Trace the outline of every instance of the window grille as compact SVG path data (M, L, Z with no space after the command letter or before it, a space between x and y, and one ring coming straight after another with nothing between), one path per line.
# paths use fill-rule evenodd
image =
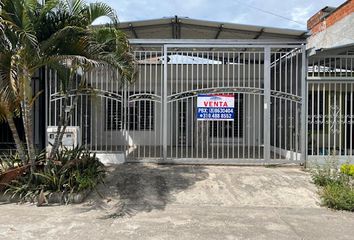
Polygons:
M128 130L137 131L150 131L154 130L154 103L151 101L141 100L137 101L129 102L127 109L127 115L126 117ZM118 131L123 129L123 119L122 115L123 115L122 103L116 100L112 99L107 99L106 104L106 130L116 130ZM134 93L129 93L132 95ZM137 94L136 91L134 94Z

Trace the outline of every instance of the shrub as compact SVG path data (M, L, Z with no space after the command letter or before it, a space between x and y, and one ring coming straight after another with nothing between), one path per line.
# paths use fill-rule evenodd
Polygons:
M354 177L354 164L343 164L340 169L342 173L343 173L350 176Z
M324 165L316 164L314 167L311 172L312 179L314 183L315 184L319 186L323 187L329 184L342 181L341 180L341 175L338 171L338 163L333 159L329 159Z
M341 210L354 211L354 189L348 185L340 184L336 183L332 183L327 185L323 188L321 197L323 201L324 204L329 207L334 209Z
M337 163L333 161L327 161L326 165L317 165L312 171L312 179L315 184L320 187L320 196L322 200L324 205L330 208L339 210L343 210L354 211L354 178L353 165L345 164L340 167L339 168Z
M5 155L0 156L0 173L3 172L5 172L11 169L22 166L22 162L17 153L10 155L9 156L4 154Z
M37 171L32 174L28 173L19 179L11 183L6 192L11 193L13 197L18 197L23 201L29 201L34 202L42 191L46 196L52 193L58 193L65 195L76 193L87 190L91 190L95 188L98 183L103 183L105 175L105 169L103 164L97 159L95 155L86 150L82 147L71 149L63 149L57 153L54 159L45 159L44 164L37 166Z

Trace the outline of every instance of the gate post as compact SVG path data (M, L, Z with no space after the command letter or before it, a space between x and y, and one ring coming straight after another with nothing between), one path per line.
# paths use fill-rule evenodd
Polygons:
M270 160L270 131L271 127L270 122L270 106L271 102L270 91L271 86L270 81L271 77L270 66L270 50L271 50L269 46L268 46L264 48L264 123L263 127L264 141L264 152L263 157L265 162Z
M128 104L129 99L128 98L128 89L126 84L124 84L122 91L122 101L121 103L124 117L122 123L123 121L122 127L124 139L125 139L124 144L124 158L127 159L128 157L129 146L128 127ZM118 76L118 70L116 70L117 77Z
M307 140L308 142L307 135L307 119L308 115L307 110L307 83L306 79L307 69L306 46L306 45L303 45L302 47L301 76L301 121L300 134L301 134L300 138L301 154L300 160L304 165L306 169L307 151Z
M163 75L163 79L162 98L162 138L163 152L162 154L163 158L163 162L164 160L166 163L167 157L167 109L167 67L168 61L167 56L168 58L167 49L168 49L166 45L164 45L163 48L163 52L164 56L163 60L164 66Z

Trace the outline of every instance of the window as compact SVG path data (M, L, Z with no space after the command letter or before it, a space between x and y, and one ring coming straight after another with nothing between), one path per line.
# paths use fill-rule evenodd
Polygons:
M128 130L137 131L150 131L154 130L154 102L147 100L137 100L135 101L130 101L127 108L127 112L126 118ZM123 130L123 114L122 103L116 100L112 99L107 99L106 102L106 130ZM130 92L129 95L138 94L137 92Z
M113 99L107 99L105 103L106 105L105 111L106 115L106 120L105 122L106 126L106 130L121 130L123 129L122 114L122 106L121 102L118 101Z
M243 118L244 114L243 99L244 94L235 94L235 110L234 121L211 121L209 127L210 133L210 137L221 138L233 137L242 138L243 136Z
M148 130L154 130L154 103L151 101L134 101L136 102L131 102L129 103L128 112L128 124L129 130L141 131Z

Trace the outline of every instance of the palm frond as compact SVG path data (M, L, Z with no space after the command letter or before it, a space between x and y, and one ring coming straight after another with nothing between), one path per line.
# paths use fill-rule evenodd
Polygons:
M97 19L101 17L107 17L111 20L113 24L117 24L119 20L116 12L114 9L105 3L101 2L95 2L97 3L93 3L89 4L88 9L88 14L89 24L91 24Z
M42 18L50 12L55 9L56 9L60 1L58 0L46 0L42 6L40 8L40 17Z
M6 103L1 101L0 104L0 123L7 122L7 115L9 112L8 107L7 109Z
M119 30L114 28L107 27L103 28L94 29L92 34L96 42L102 46L99 47L103 50L96 54L96 58L118 69L118 71L123 81L132 82L135 78L137 67L137 63L134 55L131 50L128 40L126 36L123 32Z
M77 39L81 36L85 35L86 31L86 30L80 27L76 26L66 26L54 33L46 40L41 43L41 51L45 53L54 48L61 42L65 42L68 38L73 38L71 37L76 36Z
M6 93L4 90L1 90L0 93L0 123L8 121L7 120L7 118L11 113L9 105L9 102L7 98Z
M0 54L0 89L2 90L6 90L10 91L11 88L11 90L13 95L17 95L18 93L18 77L17 79L18 72L16 60L17 55L11 52L7 51Z
M50 64L56 63L59 62L70 68L87 67L87 68L98 67L102 66L104 63L100 61L88 58L84 56L78 55L60 55L56 56L52 56L52 57L47 59L47 63Z
M0 16L0 28L3 29L3 32L8 31L6 32L11 32L16 35L19 39L19 41L26 42L33 46L31 47L36 47L38 46L38 42L36 37L33 31L31 30L30 29L30 25L26 26L26 29L23 29L12 22L5 19ZM8 33L5 33L5 36L8 37Z
M68 11L69 14L74 15L79 15L84 7L85 5L85 4L84 0L65 0L64 2L63 0L63 5L66 11Z

